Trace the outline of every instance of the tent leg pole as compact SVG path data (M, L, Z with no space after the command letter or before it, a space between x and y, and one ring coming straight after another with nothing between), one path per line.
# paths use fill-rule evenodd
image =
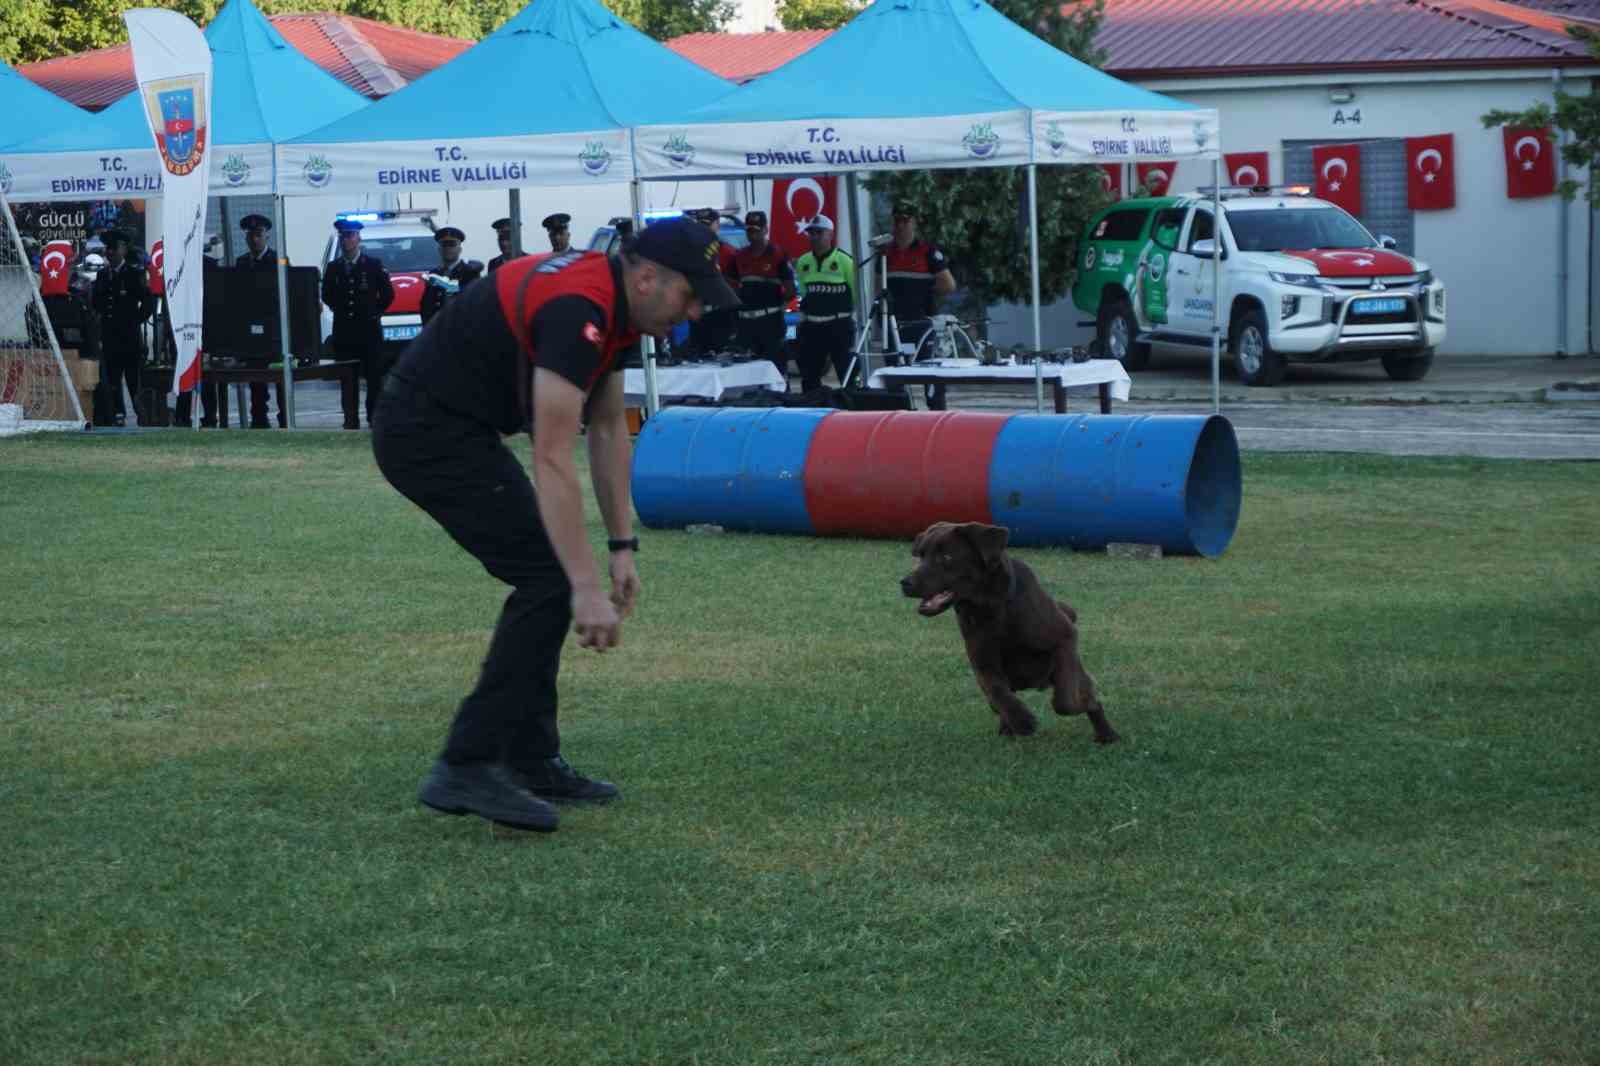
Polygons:
M1040 278L1036 173L1036 164L1030 163L1027 168L1027 188L1029 212L1033 346L1036 353L1042 349Z
M275 226L278 234L276 271L277 297L284 390L282 403L286 429L296 429L296 410L294 401L293 356L291 352L286 272L287 264L284 241L285 237L283 195L274 195Z
M641 339L641 350L646 389L646 417L654 417L660 410L655 357L655 345L653 336L646 336ZM640 181L636 176L630 183L631 202L635 234L641 233L643 228Z
M511 249L510 254L512 258L521 257L524 253L524 247L522 237L522 227L520 189L514 187L508 191L508 207L511 229Z
M1212 261L1213 290L1212 337L1211 369L1213 413L1220 413L1220 342L1221 332L1220 285L1222 240L1221 227L1220 194L1222 170L1222 161L1220 155L1214 160L1213 198L1214 257Z

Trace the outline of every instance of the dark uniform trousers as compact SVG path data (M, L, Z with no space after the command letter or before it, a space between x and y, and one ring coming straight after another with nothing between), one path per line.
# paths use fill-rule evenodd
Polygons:
M782 306L778 306L763 314L754 314L755 308L747 308L737 311L737 341L739 346L760 357L770 359L787 381L787 366L788 360L783 351L786 327Z
M475 688L460 705L442 756L446 762L458 764L498 760L529 771L560 751L557 717L557 680L560 652L571 624L571 587L542 523L534 488L522 466L493 427L440 406L425 390L391 374L386 378L373 433L374 454L381 472L401 493L429 514L493 576L511 586Z
M802 322L797 329L802 391L809 391L821 387L823 375L830 361L841 387L848 369L855 339L855 322L847 313L844 317L824 322Z

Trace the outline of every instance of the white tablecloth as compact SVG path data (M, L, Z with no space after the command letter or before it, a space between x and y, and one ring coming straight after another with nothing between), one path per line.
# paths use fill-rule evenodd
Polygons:
M876 370L869 379L869 387L883 388L886 381L899 377L933 376L956 384L966 381L982 381L1001 378L1021 384L1031 383L1035 378L1035 369L1031 364L961 367L946 367L926 363L908 367L889 367ZM1127 401L1130 395L1131 380L1119 361L1108 359L1092 359L1083 363L1043 364L1042 371L1047 387L1057 380L1070 391L1095 388L1102 383L1110 382L1113 399Z
M659 396L704 396L714 400L720 398L725 391L734 388L764 387L775 392L785 392L788 384L771 361L764 359L755 359L725 366L715 363L697 363L657 368L657 387ZM624 387L629 398L644 398L646 391L644 369L626 368Z

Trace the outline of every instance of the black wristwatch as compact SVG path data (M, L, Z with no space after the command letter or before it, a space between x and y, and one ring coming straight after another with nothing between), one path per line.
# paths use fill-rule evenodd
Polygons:
M627 551L638 552L639 548L639 541L637 536L626 539L612 539L608 540L608 549L610 552Z

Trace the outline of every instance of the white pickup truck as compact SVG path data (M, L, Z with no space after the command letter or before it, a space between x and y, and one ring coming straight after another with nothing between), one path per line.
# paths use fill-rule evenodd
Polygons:
M1254 387L1280 383L1290 362L1324 363L1380 359L1390 378L1416 381L1427 375L1436 348L1445 338L1445 289L1426 264L1396 252L1391 238L1374 238L1359 221L1334 204L1311 197L1300 187L1224 190L1219 252L1210 191L1183 196L1129 199L1110 206L1092 219L1078 253L1080 269L1072 293L1077 308L1095 314L1099 350L1134 371L1147 364L1153 344L1210 346L1215 271L1219 264L1223 338L1241 380Z

